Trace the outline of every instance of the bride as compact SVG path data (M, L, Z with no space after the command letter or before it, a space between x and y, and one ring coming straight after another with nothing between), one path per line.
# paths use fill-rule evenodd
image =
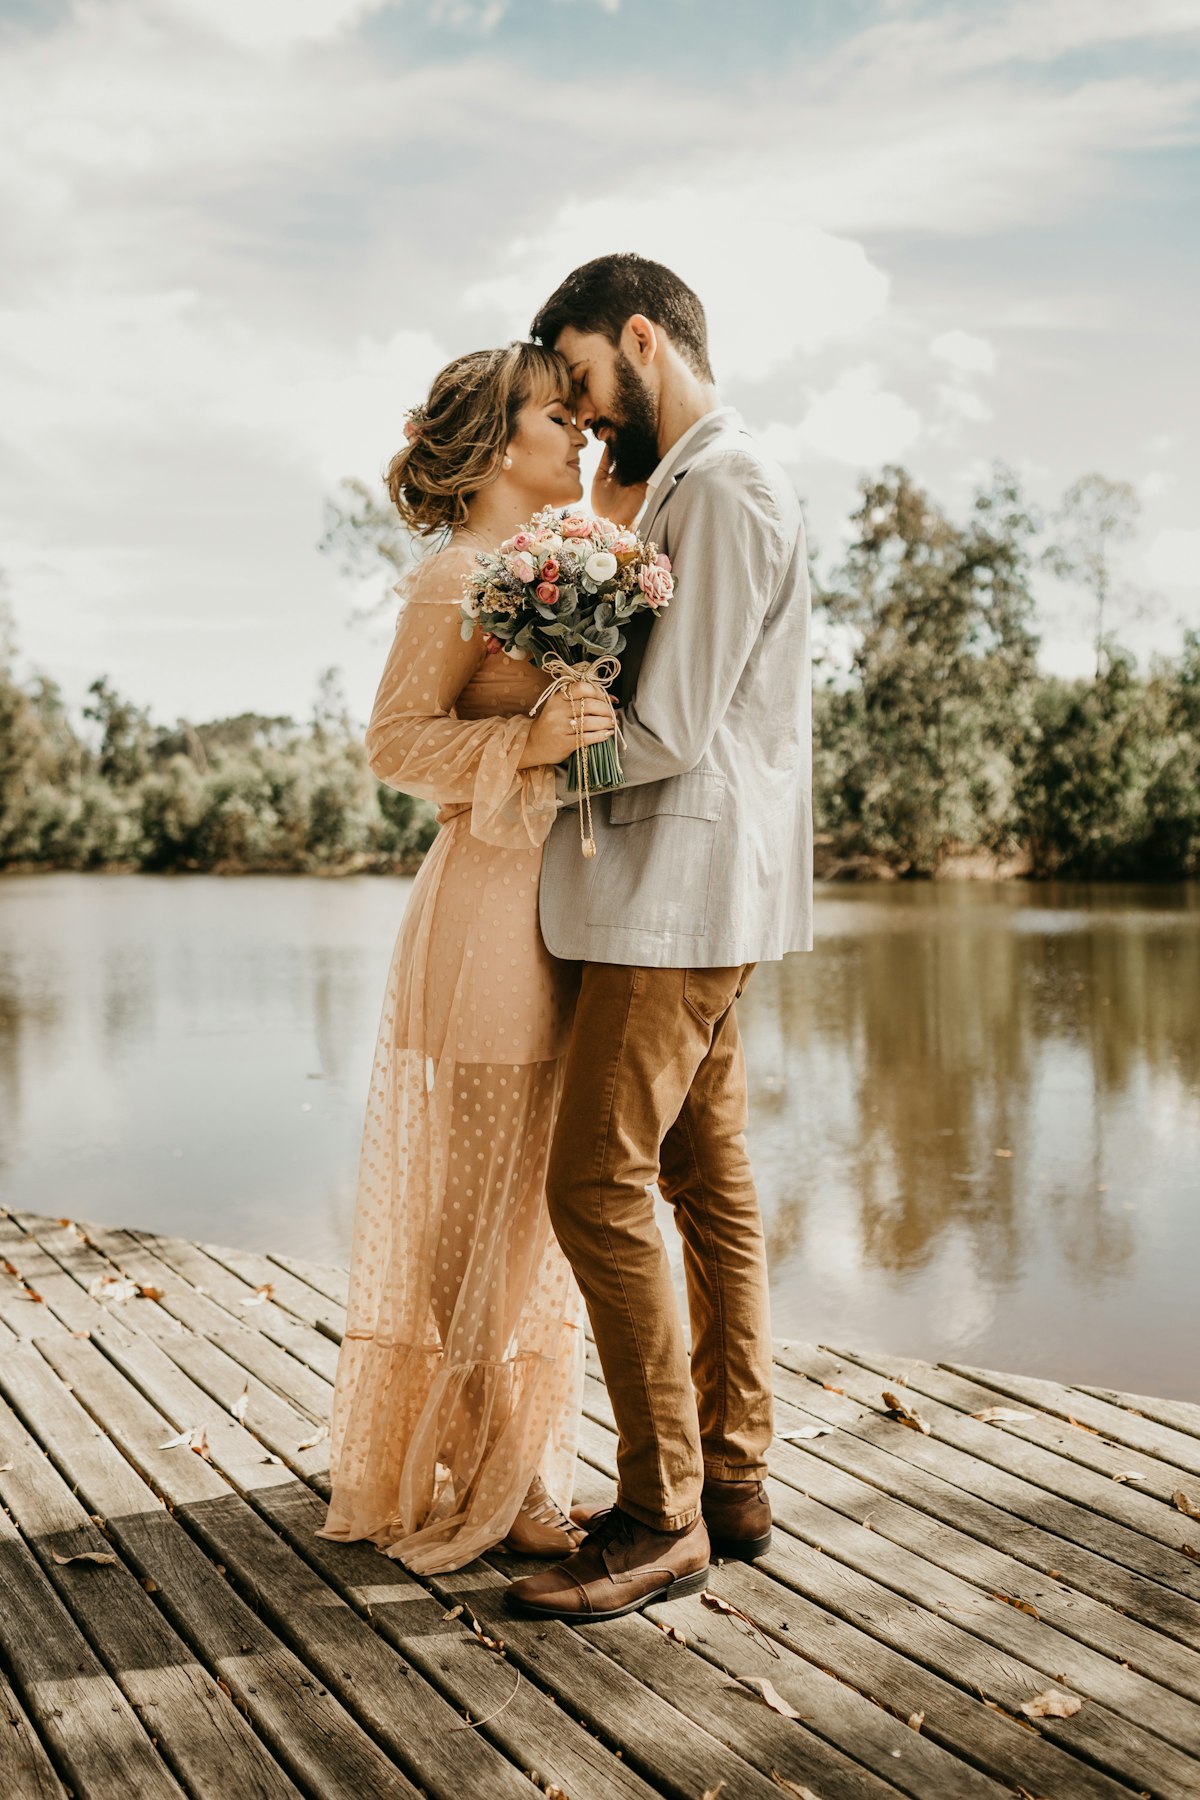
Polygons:
M323 1536L372 1540L418 1573L454 1570L498 1543L539 1555L569 1554L583 1535L568 1519L583 1380L582 1302L547 1219L543 1182L575 996L575 967L550 958L537 926L541 847L556 815L554 767L576 746L611 736L612 711L597 689L575 702L583 733L572 732L572 702L562 693L528 716L547 680L528 663L488 654L480 632L463 642L458 600L476 554L509 537L540 507L579 500L582 433L574 423L568 368L551 350L525 343L459 357L442 370L406 427L408 442L388 467L388 490L407 527L437 544L400 586L404 601L366 734L370 768L391 787L438 802L441 830L412 888L389 971L361 1148L346 1333L339 1356L332 1419L332 1496Z

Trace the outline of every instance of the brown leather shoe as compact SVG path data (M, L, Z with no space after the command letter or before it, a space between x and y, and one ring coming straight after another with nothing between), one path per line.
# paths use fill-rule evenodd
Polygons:
M504 1549L517 1554L542 1557L566 1557L579 1548L586 1534L586 1527L575 1523L566 1515L545 1486L540 1476L535 1476L524 1501L503 1543Z
M727 1559L749 1561L766 1553L772 1542L772 1515L764 1484L760 1481L719 1480L706 1476L702 1493L702 1511L710 1536L713 1554Z
M730 1560L751 1561L769 1550L772 1539L772 1516L764 1485L761 1481L723 1481L706 1477L702 1493L702 1513L709 1535L712 1555ZM571 1508L572 1523L593 1530L609 1509L581 1504Z
M619 1617L649 1604L698 1592L707 1586L709 1567L709 1541L703 1518L676 1534L653 1530L613 1506L598 1517L580 1549L556 1566L510 1584L506 1597L507 1606L523 1614L581 1622Z

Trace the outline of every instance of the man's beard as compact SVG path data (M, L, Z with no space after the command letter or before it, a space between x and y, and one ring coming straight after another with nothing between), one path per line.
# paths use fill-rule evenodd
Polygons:
M657 412L652 396L629 359L618 349L616 355L616 407L619 411L619 418L599 422L609 426L608 456L610 472L618 485L635 486L647 481L660 461Z

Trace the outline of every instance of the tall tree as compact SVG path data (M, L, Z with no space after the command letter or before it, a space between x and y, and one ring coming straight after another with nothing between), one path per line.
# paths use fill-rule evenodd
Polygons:
M1059 579L1080 584L1091 594L1095 611L1094 639L1096 680L1100 679L1109 650L1105 633L1111 628L1113 604L1130 599L1133 590L1120 581L1115 556L1118 547L1132 539L1140 509L1139 497L1129 482L1115 482L1094 471L1078 479L1067 491L1053 518L1055 539L1044 552L1045 563Z

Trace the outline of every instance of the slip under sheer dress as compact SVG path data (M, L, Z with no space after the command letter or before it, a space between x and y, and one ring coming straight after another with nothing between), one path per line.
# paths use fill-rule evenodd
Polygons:
M331 1428L332 1494L322 1536L371 1540L418 1573L455 1570L505 1538L536 1474L564 1509L570 1506L583 1387L583 1305L550 1226L544 1195L545 1172L576 992L576 970L548 956L537 924L541 848L557 811L551 768L518 769L532 723L527 711L546 683L538 671L461 639L458 601L471 556L450 548L423 562L402 587L404 601L367 734L372 767L389 786L439 802L442 827L413 885L391 962L365 1119L353 1233L347 1327L338 1362Z

